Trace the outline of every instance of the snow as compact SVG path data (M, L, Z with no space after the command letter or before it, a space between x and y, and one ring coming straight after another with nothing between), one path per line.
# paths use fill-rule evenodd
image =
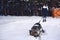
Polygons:
M57 18L47 17L47 21L46 22L42 22L42 18L43 17L36 16L0 16L0 40L39 40L35 38L34 37L29 35L29 31L34 24L40 20L41 20L41 22L40 22L44 30L45 30L45 34L42 34L41 39L42 40L60 40L60 18Z

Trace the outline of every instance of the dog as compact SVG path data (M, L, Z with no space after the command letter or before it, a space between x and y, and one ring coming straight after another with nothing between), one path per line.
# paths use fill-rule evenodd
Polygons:
M31 29L32 30L29 30L30 35L35 37L39 37L39 36L41 32L44 33L45 32L42 27L40 23L40 22L36 23L35 23Z

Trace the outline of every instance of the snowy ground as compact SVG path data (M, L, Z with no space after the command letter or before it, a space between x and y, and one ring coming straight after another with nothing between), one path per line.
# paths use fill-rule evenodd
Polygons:
M27 16L29 17L25 16L0 16L0 40L39 40L35 38L34 37L29 35L29 31L34 24L35 23L39 21L40 20L41 20L41 17L37 16ZM45 30L45 34L43 34L41 39L44 40L60 40L60 18L57 18L47 17L47 21L45 22L43 22L41 21L41 24L44 30Z

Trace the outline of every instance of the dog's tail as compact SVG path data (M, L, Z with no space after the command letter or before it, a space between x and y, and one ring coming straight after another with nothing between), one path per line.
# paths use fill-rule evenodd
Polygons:
M42 20L42 18L41 18L38 23L40 23Z
M40 23L42 21L40 20L38 23Z

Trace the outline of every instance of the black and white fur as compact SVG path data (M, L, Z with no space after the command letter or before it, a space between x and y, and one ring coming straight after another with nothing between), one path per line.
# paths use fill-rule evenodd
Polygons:
M37 24L36 22L31 29L32 30L29 30L30 35L36 37L38 37L42 31L43 34L45 32L42 27L40 23L40 20Z

